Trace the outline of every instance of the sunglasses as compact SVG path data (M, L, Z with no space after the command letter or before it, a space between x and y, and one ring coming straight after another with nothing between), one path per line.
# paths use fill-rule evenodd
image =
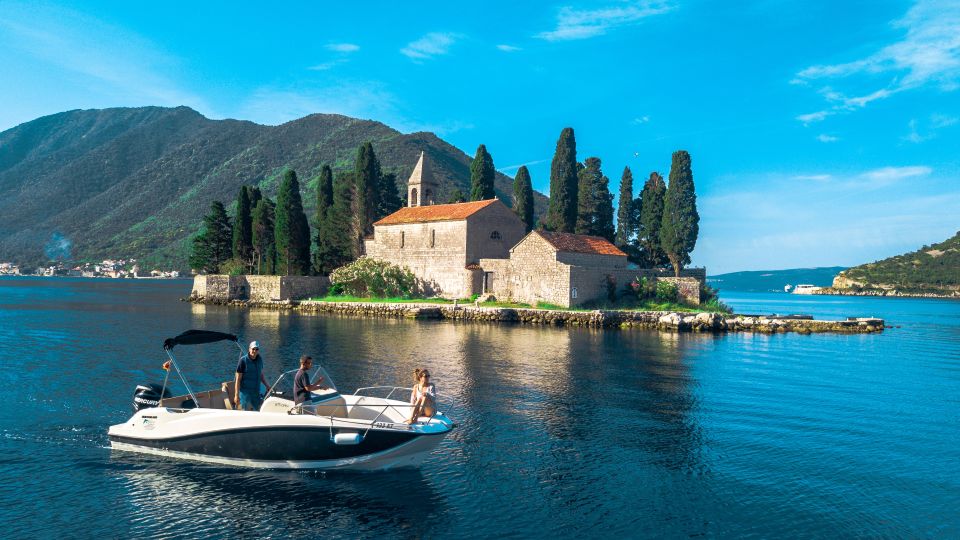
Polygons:
M250 350L255 351L259 351L259 348L253 348Z

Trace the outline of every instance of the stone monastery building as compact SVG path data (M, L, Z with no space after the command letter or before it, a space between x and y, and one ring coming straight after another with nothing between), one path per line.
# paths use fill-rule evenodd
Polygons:
M685 270L682 278L674 278L660 270L631 268L624 253L604 238L536 230L526 235L524 222L498 199L451 204L433 204L439 187L422 152L408 182L408 206L374 223L374 236L365 241L365 255L409 268L424 284L425 293L451 298L465 298L475 294L492 294L498 299L534 304L542 301L567 308L606 297L609 282L619 289L639 275L675 281L683 296L689 301L697 302L699 298L699 283L705 279L704 269Z

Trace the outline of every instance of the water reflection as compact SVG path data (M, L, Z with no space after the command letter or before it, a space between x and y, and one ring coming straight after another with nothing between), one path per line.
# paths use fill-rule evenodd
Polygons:
M388 475L277 471L254 471L189 463L173 463L160 459L136 456L120 452L111 452L111 460L120 471L118 475L136 532L159 535L194 536L215 527L224 532L216 536L266 536L281 534L296 537L319 537L333 535L326 531L353 532L355 536L380 531L420 531L447 513L447 503L438 491L416 470L397 471Z

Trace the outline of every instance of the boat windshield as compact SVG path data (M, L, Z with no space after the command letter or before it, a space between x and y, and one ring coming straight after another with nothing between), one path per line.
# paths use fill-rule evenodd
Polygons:
M282 373L271 387L271 395L284 397L293 400L294 396L294 379L299 369L294 369ZM316 368L310 376L310 380L311 384L322 384L325 388L316 392L323 394L337 394L338 390L334 382L322 365L317 364Z

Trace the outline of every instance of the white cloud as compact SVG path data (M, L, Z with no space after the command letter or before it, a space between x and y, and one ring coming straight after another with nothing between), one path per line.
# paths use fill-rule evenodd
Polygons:
M635 117L632 121L632 123L638 125L643 124L649 122L649 116L644 115L644 116L639 117Z
M796 180L800 180L809 181L809 180L822 182L827 181L833 178L831 174L817 174L813 175L798 175L791 177Z
M873 86L873 89L861 90L853 97L848 97L827 87L819 89L825 98L834 104L830 112L849 112L866 106L871 102L886 99L901 92L931 85L948 92L960 88L960 4L952 0L919 0L902 18L892 23L894 27L906 31L900 39L863 58L833 65L815 65L801 70L793 83L827 79L832 80L846 79L850 86L861 88ZM877 78L886 80L880 88L875 87ZM811 115L802 115L798 120L808 124L803 118ZM823 120L824 115L813 120Z
M935 113L930 115L929 119L925 123L912 118L908 123L908 131L907 135L902 136L901 140L917 144L936 138L939 130L955 125L960 120L956 117Z
M523 49L519 47L506 44L497 44L496 48L504 52L513 52L522 50Z
M419 39L410 43L399 52L412 59L417 60L429 59L435 56L448 54L450 49L454 43L464 36L456 33L432 32L425 35Z
M825 134L822 134L818 135L817 140L821 142L826 143L836 142L840 140L838 137Z
M543 158L545 159L540 159L528 161L523 163L498 168L498 171L505 173L519 169L522 166L529 166L547 162L552 158Z
M315 65L307 68L308 70L317 71L324 71L329 70L337 66L346 62L346 59L337 59Z
M360 48L358 45L350 43L333 43L326 45L327 49L335 52L344 53L350 53L358 51Z
M926 176L932 173L932 168L925 166L906 166L902 167L884 167L864 172L859 177L870 182L877 186L883 186L891 184L903 179L920 176Z
M940 129L951 126L957 124L960 118L941 114L932 114L930 119L931 121L931 127L934 129Z
M104 99L106 103L89 103L85 106L130 106L151 105L172 106L187 105L209 115L215 115L205 100L178 83L174 74L183 69L178 58L168 54L155 44L138 35L84 14L63 8L44 6L26 6L13 3L0 5L0 29L6 32L11 39L5 41L15 48L37 61L77 75L79 81Z
M646 0L634 1L593 9L579 9L567 6L560 8L557 17L557 27L553 30L539 33L536 37L549 41L555 41L585 39L605 34L610 29L635 24L648 17L667 13L675 7L671 3L666 1Z
M805 124L808 124L821 121L830 116L834 114L832 111L827 110L823 110L812 113L800 115L795 118Z

